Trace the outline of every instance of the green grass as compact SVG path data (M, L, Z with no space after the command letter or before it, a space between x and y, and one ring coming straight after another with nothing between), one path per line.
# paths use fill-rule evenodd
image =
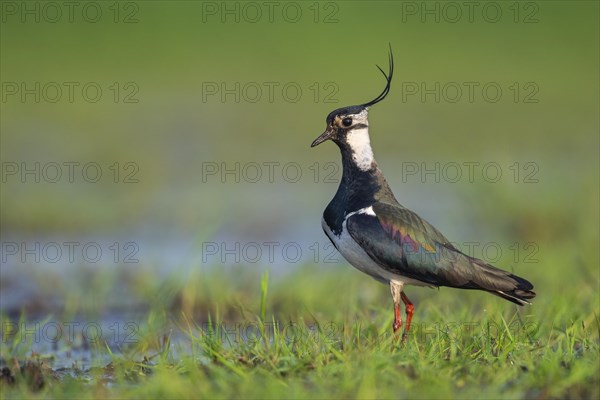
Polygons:
M597 304L574 308L560 297L542 293L533 306L520 308L486 294L443 289L438 292L425 289L408 290L418 302L412 330L406 346L397 345L391 331L392 315L388 289L345 267L328 270L306 267L291 275L274 279L243 271L211 272L181 284L172 300L150 310L139 321L136 343L117 352L98 341L92 348L93 359L86 366L78 364L66 369L52 369L52 354L33 354L27 343L3 339L2 354L15 379L14 385L2 380L2 398L305 398L309 397L360 398L596 398L600 395L599 378L600 327ZM244 290L226 291L233 276L251 283ZM206 293L198 287L208 280L213 290ZM28 363L19 373L14 362ZM194 299L184 297L191 291L198 293Z
M20 23L17 15L0 25L2 82L99 82L107 93L113 82L135 82L140 88L138 104L114 103L107 94L99 103L2 101L0 158L5 162L98 162L106 175L95 185L83 181L36 184L14 176L1 183L0 235L10 241L132 240L140 243L140 264L57 264L55 269L15 257L2 265L1 295L26 293L12 309L0 303L2 325L1 363L11 374L0 379L0 398L279 398L283 397L438 398L600 398L599 333L600 298L598 116L598 1L539 1L539 24L514 23L509 13L513 2L502 2L506 18L499 22L401 23L403 2L339 2L339 24L313 23L307 1L301 23L201 23L201 2L140 1L139 24L113 24L107 1L101 23ZM389 97L371 111L372 141L377 158L398 198L458 243L497 241L505 252L497 264L532 281L538 294L532 306L521 308L490 295L467 291L408 288L406 292L417 307L408 346L395 348L391 335L392 309L389 290L343 263L312 265L239 264L235 266L199 262L202 240L253 241L325 241L318 220L337 185L312 178L310 166L340 161L333 145L310 151L309 144L324 128L324 117L334 108L367 100L381 91L382 78L373 64L385 64L390 41L397 61L397 74ZM135 343L119 346L97 342L86 348L80 337L46 349L6 330L16 311L23 310L22 321L135 321ZM202 100L202 82L275 82L299 82L306 93L300 102L228 102ZM499 103L467 102L403 101L402 82L498 82L506 93ZM498 162L503 168L503 180L450 183L401 179L402 163ZM304 177L299 183L286 182L278 172L274 183L203 181L198 175L205 163L301 163ZM533 81L539 86L538 103L512 102L509 86ZM113 183L109 165L139 164L138 184ZM338 103L314 102L309 87L314 83L336 83ZM533 163L539 168L535 183L514 182L510 165ZM221 331L241 328L265 340L228 340ZM523 245L539 245L535 263L526 263ZM194 251L187 252L172 243L196 237ZM170 270L169 258L192 260ZM511 249L516 241L522 251L517 257Z

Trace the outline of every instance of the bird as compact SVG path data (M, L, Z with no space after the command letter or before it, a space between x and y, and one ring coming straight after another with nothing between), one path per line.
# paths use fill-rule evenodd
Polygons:
M404 292L405 285L432 287L447 287L485 291L519 305L531 304L529 300L537 296L528 280L464 253L457 248L436 228L424 219L398 202L375 160L370 142L368 109L381 101L390 93L394 69L393 53L390 45L389 54L389 70L388 75L377 65L387 82L382 92L374 99L363 104L339 108L329 113L326 119L326 130L311 143L312 148L326 141L333 141L340 149L342 161L342 176L336 193L323 212L321 224L326 235L338 251L351 265L380 282L389 285L394 308L393 332L397 342L402 323L400 300L404 303L406 311L406 323L401 342L406 343L414 311L414 305Z

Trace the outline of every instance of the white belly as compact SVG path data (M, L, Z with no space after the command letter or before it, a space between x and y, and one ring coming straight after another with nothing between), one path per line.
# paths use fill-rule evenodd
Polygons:
M322 228L335 245L338 250L347 261L353 266L359 270L369 275L375 279L383 283L388 283L392 280L398 281L404 284L420 286L431 286L427 284L414 279L395 274L383 268L369 257L368 255L360 246L349 234L346 228L346 220L342 226L342 231L340 236L336 236L330 229L324 219L322 219Z

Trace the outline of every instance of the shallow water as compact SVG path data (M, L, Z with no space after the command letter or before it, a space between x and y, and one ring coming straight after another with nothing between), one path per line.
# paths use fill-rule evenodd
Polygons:
M184 279L193 271L215 268L223 269L242 267L259 275L266 269L274 276L285 275L309 263L324 266L346 264L321 230L320 222L322 211L338 185L334 184L301 202L295 203L289 207L272 208L272 202L262 203L255 197L257 188L249 196L253 211L243 218L225 218L219 226L208 229L202 226L176 226L161 225L148 221L143 225L112 232L93 234L46 233L33 235L21 232L7 232L3 234L0 262L0 312L14 316L26 309L39 315L63 309L69 298L87 294L77 292L93 282L111 281L114 285L97 294L106 306L103 312L119 312L139 306L130 284L142 274L160 280L171 278ZM450 236L470 236L469 227L464 224L454 224L453 220L469 212L468 205L461 203L454 186L439 187L392 182L392 186L399 188L398 195L402 202L434 221ZM431 194L436 191L445 193L443 202Z

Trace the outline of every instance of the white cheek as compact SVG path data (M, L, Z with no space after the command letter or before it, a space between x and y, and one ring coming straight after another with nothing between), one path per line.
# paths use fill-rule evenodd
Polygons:
M352 156L358 167L362 170L369 170L373 161L373 154L370 143L368 128L364 128L360 129L356 129L349 132L347 136L347 141L352 151Z

